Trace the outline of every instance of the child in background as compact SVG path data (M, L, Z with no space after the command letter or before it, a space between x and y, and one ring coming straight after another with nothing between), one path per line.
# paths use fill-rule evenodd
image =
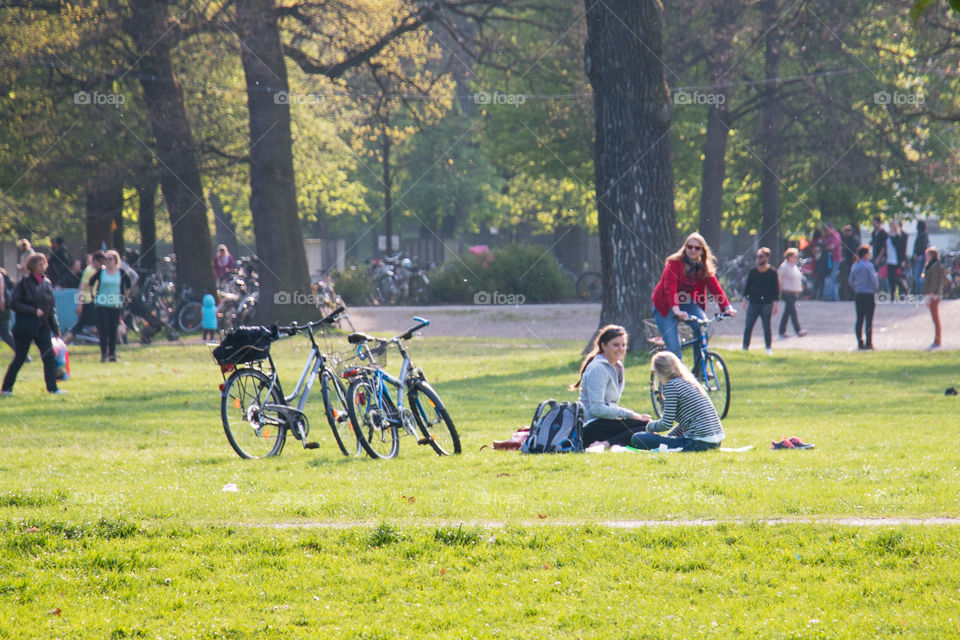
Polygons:
M202 312L201 327L203 330L203 340L214 340L218 326L215 299L211 294L205 294L202 300Z

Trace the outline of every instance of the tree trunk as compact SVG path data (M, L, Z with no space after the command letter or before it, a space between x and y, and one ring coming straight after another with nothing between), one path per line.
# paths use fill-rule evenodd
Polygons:
M669 141L671 112L663 65L661 6L658 0L610 0L600 3L585 0L587 31L585 54L586 72L593 89L595 117L595 139L594 152L602 276L604 284L600 325L618 323L636 337L643 336L642 320L652 314L651 292L663 268L663 260L675 243L676 230L672 170ZM635 339L631 344L640 347L643 340Z
M155 201L157 185L157 179L151 175L146 177L136 185L139 205L138 220L141 243L139 267L152 271L157 267L157 246Z
M711 81L717 85L711 88L710 92L714 99L713 103L709 106L702 173L702 184L699 231L709 245L714 248L719 244L722 225L723 201L723 185L725 177L725 156L730 128L728 108L728 88L724 87L724 76L728 72L732 42L728 39L730 35L728 29L718 29L718 40L707 61Z
M765 99L761 111L761 190L761 200L762 216L760 233L757 240L759 246L769 247L775 256L781 255L779 222L780 218L779 199L779 184L781 169L781 150L779 138L780 110L777 96L779 85L775 80L779 74L780 51L782 38L776 24L780 18L777 0L764 0L762 4L765 32L764 77L767 82L764 86Z
M177 260L177 279L179 284L190 286L197 293L213 293L216 289L213 269L211 239L197 156L187 115L181 86L173 71L169 38L173 32L168 5L160 0L131 0L132 17L125 27L136 43L141 56L138 63L138 74L156 144L157 157L162 168L160 181L170 218L174 250Z
M305 304L275 304L304 300L310 292L308 267L296 202L289 104L282 96L288 95L288 82L273 0L237 0L237 17L241 41L241 58L247 86L250 138L251 209L258 256L261 262L259 277L260 291L257 307L257 321L264 323L294 319L305 320L309 310Z
M238 257L241 253L237 238L236 227L231 214L224 209L221 201L217 193L210 193L209 198L214 215L215 230L216 240L218 244L224 244L232 256Z
M104 248L114 248L113 242L112 223L122 215L123 201L122 185L112 185L98 177L88 183L86 194L85 212L86 220L86 252L91 252Z
M385 122L382 137L382 175L384 194L384 216L386 239L386 254L391 256L393 252L392 235L393 226L392 215L392 180L390 163L391 143L391 139L387 130L388 122Z

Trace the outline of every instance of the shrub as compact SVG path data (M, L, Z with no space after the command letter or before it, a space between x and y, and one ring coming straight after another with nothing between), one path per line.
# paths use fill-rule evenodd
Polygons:
M373 292L373 284L368 274L366 267L362 265L352 264L342 271L335 271L331 274L336 292L341 296L347 305L360 306L368 304Z
M523 296L525 302L552 302L573 297L573 285L562 271L555 257L545 248L533 245L513 244L494 250L485 267L482 259L468 253L447 262L431 274L431 299L435 302L460 303L472 303L476 294L486 292L488 298L496 293L502 296Z

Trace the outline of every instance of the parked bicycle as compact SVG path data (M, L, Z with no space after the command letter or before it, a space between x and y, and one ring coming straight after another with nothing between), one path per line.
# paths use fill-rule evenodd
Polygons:
M400 252L395 255L373 260L371 264L371 275L374 284L373 303L393 305L408 302L416 304L421 304L427 301L429 284L429 280L427 276L428 266L420 265L417 260L406 257Z
M701 319L693 316L685 322L695 322L700 325L700 342L702 357L698 366L693 367L693 373L704 387L720 418L725 418L729 410L731 388L728 370L722 356L708 348L710 329L712 323L728 317L724 314L716 314L710 319ZM650 390L653 407L657 417L662 417L662 413L664 401L662 385L651 371ZM661 337L653 337L649 340L655 345L650 351L651 355L666 348ZM681 348L691 347L697 342L693 336L681 342ZM656 325L651 321L644 321L647 327L653 326L655 331Z
M429 445L439 455L459 454L461 450L459 436L446 408L437 393L427 381L422 369L414 365L404 343L417 331L429 325L429 320L415 317L417 324L403 333L388 340L380 340L364 333L351 333L347 340L356 346L358 354L370 364L345 370L342 375L351 381L347 394L347 407L360 445L372 458L394 458L399 452L399 435L406 434L415 438L418 445ZM389 347L395 347L403 358L398 378L385 373L375 358L385 356ZM391 396L390 387L396 389L395 399Z
M310 425L306 410L311 390L318 376L326 419L339 449L345 455L357 455L360 448L349 418L345 389L334 368L336 361L322 352L316 341L315 329L335 323L345 309L339 308L323 319L303 325L293 324L268 330L262 327L241 329L229 334L214 352L225 378L221 386L221 415L224 431L231 446L241 458L260 458L278 455L283 448L288 431L308 449L318 448L318 443L309 441ZM290 395L285 395L270 350L270 344L284 336L294 336L302 333L309 337L311 347L296 387Z

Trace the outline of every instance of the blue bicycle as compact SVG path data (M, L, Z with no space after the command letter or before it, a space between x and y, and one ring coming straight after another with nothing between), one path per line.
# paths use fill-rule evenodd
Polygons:
M731 388L727 367L722 357L708 348L709 334L709 327L713 322L721 320L727 316L723 314L716 314L712 319L703 319L693 316L686 321L700 324L700 342L702 357L698 366L693 367L693 373L705 388L720 418L725 418L729 409ZM662 386L651 372L650 390L653 407L657 417L662 417L662 410L664 402ZM655 338L650 341L655 345L650 352L652 354L665 349L662 338ZM681 342L681 348L695 345L696 337Z
M341 375L350 380L347 396L348 413L359 444L371 458L394 458L399 452L399 435L407 434L414 437L418 445L428 445L439 455L459 454L461 450L459 436L446 408L420 368L414 366L404 343L417 331L429 325L429 320L415 317L417 324L402 334L384 341L364 333L356 332L348 335L348 341L357 347L358 356L370 364L345 370ZM381 368L389 347L396 347L403 359L399 377L393 377ZM390 387L396 389L395 399L391 396ZM379 364L376 357L382 357Z

